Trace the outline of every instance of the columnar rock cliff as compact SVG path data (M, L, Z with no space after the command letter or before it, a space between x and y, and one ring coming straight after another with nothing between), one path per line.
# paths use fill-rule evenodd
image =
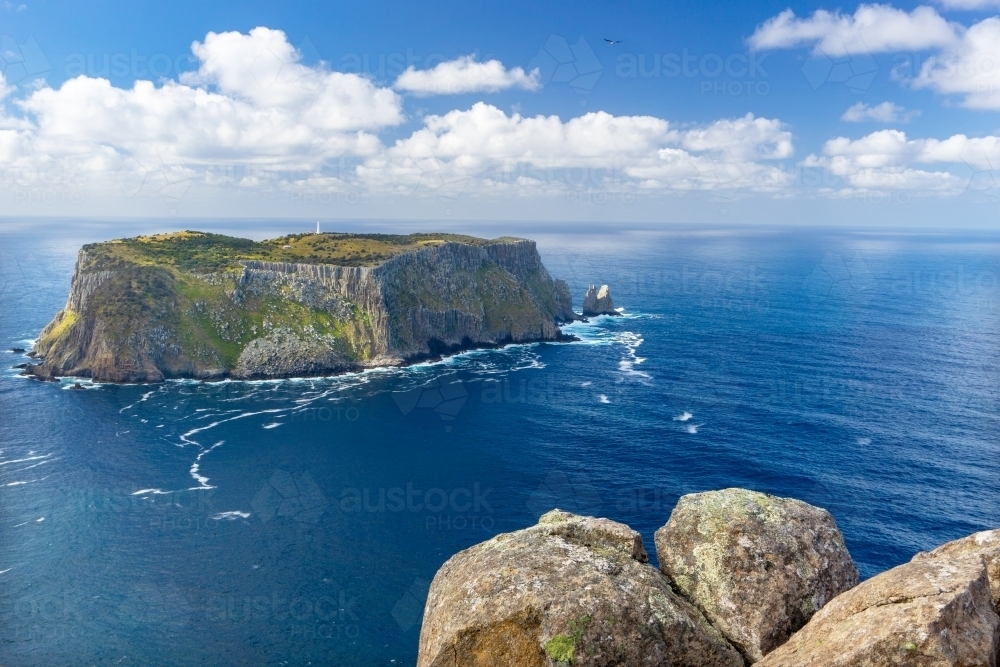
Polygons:
M144 382L173 377L219 377L258 378L324 374L368 366L393 365L462 349L516 342L562 340L558 324L574 318L567 284L550 278L531 240L505 238L492 241L443 235L301 235L261 243L193 232L91 244L80 250L67 304L41 334L33 353L43 361L27 370L42 379L63 375L89 376L99 381Z

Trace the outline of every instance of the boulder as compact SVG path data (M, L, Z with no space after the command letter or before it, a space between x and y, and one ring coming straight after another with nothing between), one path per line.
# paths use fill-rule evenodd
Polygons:
M512 664L519 667L633 665L736 667L744 664L739 654L695 607L678 596L663 575L650 565L640 535L623 524L554 510L542 516L536 526L501 535L456 554L441 567L431 585L420 636L418 667L493 667Z
M825 510L794 499L781 498L743 489L727 489L682 496L666 524L655 533L655 544L661 571L670 578L681 594L696 605L751 664L782 644L832 598L858 584L858 573L832 516Z
M916 559L872 578L831 601L786 643L764 657L757 667L887 667L891 666L942 667L995 667L1000 639L1000 619L994 609L984 560L977 555Z
M913 560L918 561L936 558L951 558L968 555L976 555L983 559L985 565L995 611L1000 615L1000 528L976 533L967 537L944 544L931 551L917 554Z
M603 285L598 289L595 285L591 285L588 290L585 296L583 306L583 316L612 315L619 315L614 306L609 290L608 285Z
M10 348L10 352L15 353L21 353L21 354L25 353L25 349L20 347Z

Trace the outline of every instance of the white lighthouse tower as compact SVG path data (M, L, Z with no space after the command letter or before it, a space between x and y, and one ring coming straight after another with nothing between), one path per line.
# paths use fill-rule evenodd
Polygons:
M318 220L316 223L316 234L320 234L320 223Z

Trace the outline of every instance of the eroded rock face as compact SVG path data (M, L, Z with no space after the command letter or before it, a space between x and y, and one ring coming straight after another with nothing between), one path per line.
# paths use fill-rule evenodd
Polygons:
M1000 615L1000 528L976 533L967 537L944 544L931 551L917 554L913 560L917 562L930 559L951 558L968 555L974 555L982 558L985 565L995 611Z
M608 285L603 285L598 289L595 285L591 285L588 290L585 296L583 306L583 316L610 315L618 315L611 297Z
M674 593L665 577L650 565L639 534L622 524L554 510L542 516L536 527L501 535L457 554L444 564L435 577L430 590L421 631L418 667L494 667L502 665L536 667L571 664L584 667L608 665L666 665L696 667L737 667L745 664L737 651L708 623L697 609Z
M24 371L43 380L68 375L89 376L100 382L158 382L168 378L259 378L333 374L345 370L343 360L350 361L349 368L396 365L458 350L525 342L566 340L557 324L575 319L567 283L552 278L543 265L533 241L513 238L441 242L397 254L366 266L344 266L328 263L273 262L253 258L252 241L220 237L226 262L196 266L180 241L145 258L136 238L89 245L80 250L66 305L40 334L33 352L40 362ZM273 351L306 354L304 359L275 359ZM277 339L287 331L302 344L287 344Z
M253 340L241 353L233 373L234 377L248 380L274 377L303 376L340 372L354 368L337 349L338 341L332 337L315 336L308 338L302 337L290 332L276 332L271 335Z
M660 568L687 599L693 602L751 664L783 643L831 599L858 584L858 573L831 514L801 501L741 489L728 489L682 496L666 524L654 534Z
M920 558L876 576L831 601L785 644L767 655L757 666L764 667L866 667L913 666L996 667L1000 620L994 609L985 564L977 554L951 557Z

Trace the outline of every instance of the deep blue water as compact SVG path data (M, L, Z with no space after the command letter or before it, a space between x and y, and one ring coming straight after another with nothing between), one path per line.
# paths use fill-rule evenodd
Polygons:
M430 578L451 554L497 533L525 527L551 507L614 518L641 531L651 551L653 536L681 494L736 485L801 498L833 512L864 577L871 576L939 543L1000 522L1000 236L718 229L608 234L525 228L516 233L535 237L550 272L569 281L578 304L590 282L607 282L627 315L570 327L583 342L526 346L465 354L437 364L330 379L253 383L168 383L157 386L98 386L79 391L2 374L0 394L0 665L407 665L415 662L422 604ZM0 344L4 349L29 343L64 301L79 243L125 233L52 224L0 233ZM4 368L24 360L20 355L2 352Z

